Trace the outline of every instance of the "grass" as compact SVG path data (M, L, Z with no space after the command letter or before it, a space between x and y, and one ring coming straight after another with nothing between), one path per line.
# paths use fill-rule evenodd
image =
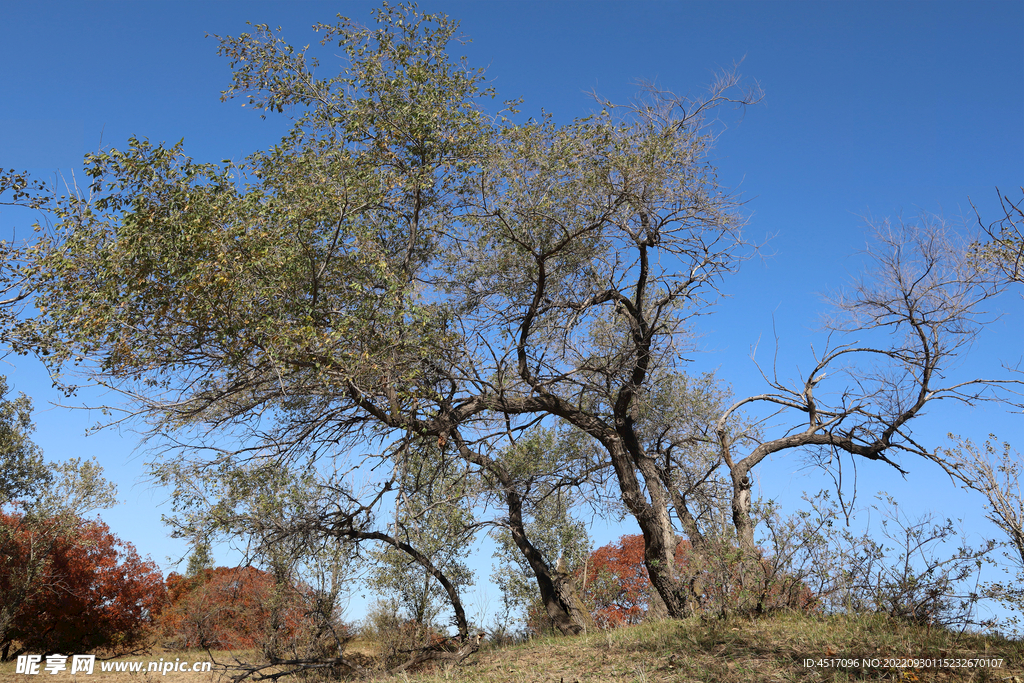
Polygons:
M943 681L1024 683L1024 641L961 633L893 621L883 616L825 617L784 614L756 620L749 619L666 621L572 637L545 637L515 646L484 648L458 667L441 666L391 679L419 683L438 683L442 681L521 683L597 683L705 681L736 683L747 681ZM205 683L216 680L216 674L178 673L102 673L98 671L91 676L76 676L78 683L107 683L136 681L176 683ZM891 661L916 659L1003 659L1000 667L951 667L893 666ZM206 652L176 653L159 652L125 659L149 661L159 659L208 660ZM14 662L0 664L0 683L27 683L31 678L14 673ZM40 680L66 681L73 678L66 672ZM215 653L216 660L227 661L233 653ZM818 660L828 660L832 666L824 667Z
M422 683L445 681L521 683L575 683L691 681L734 683L745 681L1003 681L1024 683L1024 643L993 636L962 634L892 621L882 616L820 618L797 615L778 615L760 620L738 618L722 621L668 621L570 638L545 638L514 647L481 651L463 667L423 672L408 679ZM888 659L1003 659L1000 668L903 667L885 666ZM828 659L839 666L804 665L806 660Z

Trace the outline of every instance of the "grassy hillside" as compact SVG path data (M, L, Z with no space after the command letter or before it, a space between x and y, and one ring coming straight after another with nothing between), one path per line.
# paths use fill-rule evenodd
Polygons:
M1024 641L957 633L892 621L882 616L816 618L797 615L781 615L759 620L742 619L654 623L569 638L540 638L517 646L484 648L458 667L441 665L396 679L424 683L447 681L519 683L579 683L679 681L739 682L744 681L1002 681L1024 683ZM99 673L99 666L92 676L77 676L80 683L105 683L160 680L166 683L205 683L216 680L215 675L191 673ZM209 657L204 652L185 653L154 653L133 659L147 661L159 658L198 661ZM14 662L0 665L0 683L26 683L36 677L15 674ZM914 666L914 659L947 659L947 664L984 663L989 666ZM52 682L72 678L65 672L55 675L39 674ZM217 653L217 659L227 660L226 653ZM892 666L896 661L907 666Z
M458 669L440 669L409 677L415 681L476 681L578 683L678 681L837 681L860 680L927 681L1005 681L1024 683L1024 642L956 633L891 621L881 616L818 619L795 615L783 615L759 620L662 622L569 638L546 638L510 648L483 650ZM885 659L986 659L994 667L893 667ZM804 659L829 659L835 666L825 667L822 661L806 667ZM1002 665L995 669L994 660L1002 659ZM865 666L865 660L879 660Z

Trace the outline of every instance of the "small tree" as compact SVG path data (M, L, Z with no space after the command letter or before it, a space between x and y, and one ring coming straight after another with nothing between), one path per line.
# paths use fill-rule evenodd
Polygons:
M200 640L234 642L241 640L261 647L268 658L276 661L290 654L299 660L322 656L325 651L339 652L343 644L344 635L340 617L342 596L349 591L357 547L328 532L331 523L316 516L331 490L314 472L300 477L276 466L276 462L255 457L245 466L210 472L175 463L156 469L157 480L176 486L181 492L175 501L176 514L164 518L178 537L192 539L194 547L185 577L175 574L168 580L174 606L163 620L165 633L172 644ZM252 565L236 570L212 569L209 545L216 540L238 545ZM227 588L233 579L254 607L222 622L216 614L231 609ZM218 496L212 504L208 496L212 489ZM230 578L239 571L237 580Z
M1014 450L1009 443L998 444L994 435L980 448L969 440L950 435L954 442L954 446L943 451L944 458L950 465L950 469L965 486L979 492L985 497L988 519L994 523L1006 537L1008 550L1004 554L1015 577L1015 581L1007 584L997 583L989 587L991 595L1024 616L1024 491L1022 487L1022 474L1024 466L1020 453ZM1011 621L1015 625L1019 623L1021 617L1014 617Z
M34 426L31 419L32 400L23 394L15 398L10 397L6 378L0 375L0 508L34 497L52 480L52 474L43 462L42 451L30 438Z
M444 456L437 447L422 443L419 448L406 448L397 460L395 511L391 531L393 536L417 550L461 593L473 583L473 574L464 561L472 544L475 522L470 506L472 492L468 474L459 461ZM415 642L406 645L423 645L429 629L442 627L435 621L450 601L444 586L416 558L392 544L385 543L381 549L372 553L373 562L369 574L369 586L378 593L393 600L416 626ZM454 625L460 626L457 616Z
M91 543L90 536L105 538L104 534L88 526L83 517L88 511L111 506L115 501L115 487L103 478L101 467L95 462L73 459L60 463L44 464L41 450L32 441L31 400L23 394L16 398L9 398L6 379L0 376L0 511L5 521L0 527L0 598L0 659L8 656L27 610L36 607L54 608L53 595L62 595L63 585L52 581L68 581L75 591L68 599L72 602L81 598L81 590L91 590L83 568L108 562L112 552L116 557L116 539L107 543L105 557L85 557L79 545ZM104 617L106 625L96 627L105 632L122 627L133 630L127 623ZM59 633L67 629L56 612L38 618L55 619L53 627ZM97 617L87 606L78 605L85 618ZM110 591L114 586L105 584L96 586L97 591ZM128 547L126 558L135 563L134 551ZM104 637L93 634L92 640L102 641ZM83 629L94 627L84 622Z
M536 631L556 630L564 634L580 633L593 625L590 615L581 601L571 569L583 563L590 549L586 525L573 517L572 511L581 502L583 490L593 488L593 475L605 467L597 464L574 431L536 427L522 433L510 446L491 456L474 452L469 458L482 467L482 474L502 515L495 522L497 528L492 534L499 545L495 557L499 560L492 577L501 589L507 614L516 609L525 609L529 626Z
M644 562L642 535L625 535L617 541L599 548L591 554L585 566L577 570L582 574L583 598L591 604L597 625L604 628L637 624L644 620L650 609L653 590ZM677 567L685 563L684 557L687 544L683 541L677 545L676 555Z
M1003 280L1015 283L1024 283L1024 187L1020 187L1021 197L1016 199L996 189L1003 216L987 225L983 221L980 212L976 211L979 225L990 239L986 242L980 241L974 245L973 254L981 260L992 265Z
M131 545L116 538L102 522L49 517L42 519L24 515L0 513L0 536L4 561L0 568L0 595L22 590L17 586L29 575L33 581L17 604L8 628L0 640L5 658L24 651L61 652L81 652L103 647L126 651L141 644L148 636L152 618L163 603L163 577L154 563L142 560ZM34 568L35 557L45 556L45 563ZM9 648L16 641L20 647L12 653Z

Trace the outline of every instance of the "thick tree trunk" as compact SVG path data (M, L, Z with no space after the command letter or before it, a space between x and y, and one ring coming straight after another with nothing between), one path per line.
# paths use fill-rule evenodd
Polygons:
M576 627L582 626L582 631L587 632L595 630L596 626L591 613L586 607L581 598L575 580L567 573L561 572L556 569L553 573L553 584L557 600L561 608L565 610L571 621Z
M732 508L732 514L733 522L740 548L746 553L753 553L757 551L754 539L754 524L750 514L752 505L751 494L752 485L747 472L737 468L732 474L733 485Z
M626 420L616 437L606 442L619 483L625 504L639 524L645 543L644 558L650 580L663 602L669 617L680 619L688 617L692 612L692 600L687 583L679 579L675 565L675 554L678 541L670 516L668 495L655 462L643 454L632 428L632 421ZM647 492L646 497L635 470L641 470Z

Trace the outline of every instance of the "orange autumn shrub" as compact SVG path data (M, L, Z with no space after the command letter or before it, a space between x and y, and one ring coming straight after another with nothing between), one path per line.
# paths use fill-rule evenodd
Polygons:
M642 535L624 535L617 541L601 547L591 554L586 565L586 577L578 580L583 584L582 599L592 606L592 614L595 621L601 628L610 628L641 623L649 611L654 591L644 561L644 540ZM676 548L676 561L678 566L686 565L689 542L681 541Z
M102 521L76 518L28 519L20 513L0 513L0 594L6 618L0 633L0 654L10 658L21 652L44 653L83 653L102 648L125 651L142 643L149 635L153 617L164 600L163 575L153 562L141 559L132 545L118 539Z
M298 587L279 588L271 574L253 567L206 569L194 576L184 576L173 572L167 580L168 603L159 616L158 622L167 646L175 648L247 649L261 647L273 636L291 637L305 625L304 592Z

